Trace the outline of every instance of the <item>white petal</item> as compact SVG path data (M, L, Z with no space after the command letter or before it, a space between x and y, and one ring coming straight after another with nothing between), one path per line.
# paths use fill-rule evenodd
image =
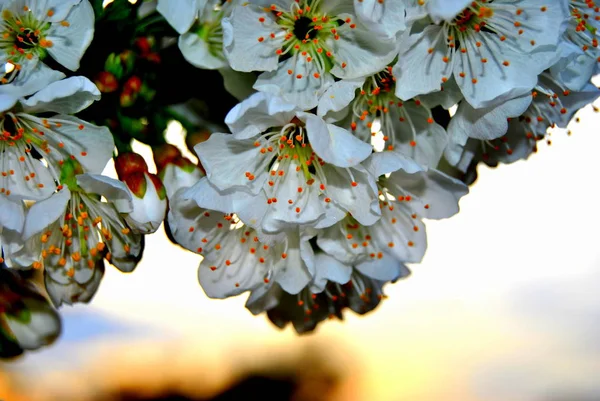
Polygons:
M160 171L159 176L165 187L167 192L167 196L170 200L179 189L191 187L199 181L205 175L197 166L193 166L190 170L187 166L183 168L170 162L164 169Z
M464 9L471 3L471 0L428 0L427 4L426 4L429 15L435 23L439 22L443 20L450 21L454 18Z
M325 290L326 285L330 281L341 284L345 284L350 280L352 272L352 267L346 264L340 262L334 258L324 253L320 252L315 255L316 274L310 287L311 292L315 293L319 293Z
M215 133L205 142L196 145L194 149L206 171L206 177L220 190L225 190L230 188L245 190L253 194L257 194L263 186L267 178L267 166L273 155L260 153L261 147L254 145L254 140L235 140L234 135ZM256 176L252 181L247 177L248 172Z
M0 93L0 110L3 112L8 110L15 106L18 100L18 98L11 94Z
M363 24L367 26L373 31L384 35L388 37L394 37L400 31L406 30L405 15L405 5L403 1L356 0L354 0L354 7L358 18Z
M274 40L269 36L273 32L279 32L280 29L272 13L264 11L264 9L255 5L246 3L240 6L234 7L230 17L222 19L224 53L233 69L239 71L247 72L254 71L271 71L277 68L279 61L279 56L276 52L282 45L284 36L278 35ZM259 18L265 21L260 23Z
M98 289L104 273L104 261L100 259L93 270L93 275L89 281L83 284L81 284L73 280L70 284L62 284L53 280L49 273L45 272L44 277L45 287L52 302L57 308L64 304L71 305L74 303L88 303L94 296Z
M392 127L384 126L385 130L383 134L394 138L394 151L408 156L418 164L429 167L437 167L439 161L448 142L448 137L445 129L434 121L428 120L431 116L429 109L422 105L418 105L414 102L410 101L402 103L402 107L390 106L388 117Z
M117 210L121 213L130 213L133 209L132 196L126 185L122 182L99 174L86 174L77 175L77 184L86 192L103 196L110 202L114 204Z
M146 192L141 200L132 193L133 209L128 215L126 220L132 228L143 234L149 234L155 232L165 218L167 207L167 199L160 197L152 180L145 174L146 186Z
M395 38L382 38L369 30L361 24L357 24L355 28L350 28L349 24L345 24L338 28L339 39L328 38L327 42L334 56L334 65L330 72L334 76L344 79L349 79L367 76L382 70L393 61L397 54L397 50ZM346 19L342 16L338 15L339 18Z
M536 84L538 75L555 61L556 50L541 51L527 56L521 52L516 51L502 42L498 35L485 32L479 32L476 40L466 40L463 46L467 49L466 53L457 52L454 58L455 66L455 79L465 98L474 108L490 107L524 94L529 93ZM459 77L460 72L466 73L464 78ZM480 59L488 59L487 63L482 63ZM509 61L509 65L503 65L503 61ZM500 55L497 50L501 49Z
M301 235L293 231L288 233L288 247L286 259L281 259L274 268L273 281L279 284L286 293L293 294L297 294L309 283L315 271L314 262L314 254L311 246L308 240L314 236L314 234L303 233Z
M260 286L252 291L246 302L245 306L252 314L257 315L273 308L276 307L283 292L283 291L279 285L273 285L269 286Z
M29 98L21 102L24 106L25 112L32 114L44 112L51 112L69 114L74 114L86 108L95 101L100 99L100 93L96 86L88 79L84 77L76 76L52 83Z
M47 303L40 300L25 298L24 300L25 306L30 313L28 321L21 322L10 315L6 315L6 323L16 338L21 348L32 350L51 343L58 337L61 331L61 321L58 315Z
M393 281L410 273L404 264L397 259L385 253L381 259L375 259L360 263L355 266L358 271L367 276L377 280L386 281Z
M348 106L355 98L356 94L356 90L364 85L365 79L363 78L358 78L353 80L347 79L335 82L325 92L319 100L317 111L317 115L325 118L329 113L339 112Z
M322 168L327 180L326 187L332 201L347 211L360 223L364 225L371 225L379 219L380 213L377 188L374 177L362 166L356 166L351 169L345 169L324 165ZM352 182L358 184L353 187Z
M424 167L418 164L408 157L400 153L387 151L385 152L380 152L372 154L363 164L363 165L372 176L376 177L393 172L398 170L402 170L408 173L413 173L423 171Z
M184 195L185 190L179 190L170 200L170 209L167 217L170 230L177 243L189 250L193 252L200 253L199 249L203 246L202 239L206 237L208 233L216 227L218 223L222 223L224 214L201 207L192 199L187 199Z
M305 121L308 138L311 146L317 155L327 163L340 167L349 167L357 165L368 157L372 152L372 146L360 140L346 130L332 124L327 124L319 117L311 114L303 113L297 113L299 119Z
M382 218L370 228L372 239L379 249L384 250L383 254L388 253L395 258L404 263L417 263L421 262L427 247L427 239L425 226L418 220L412 218L412 213L415 212L413 207L398 201L390 201L388 205L382 207ZM418 227L418 231L414 231L414 227ZM391 211L389 206L393 207Z
M291 121L294 116L297 109L295 105L284 101L280 97L266 93L258 92L234 107L227 115L225 121L233 134L238 139L249 139L263 132L272 127L282 127ZM253 123L249 124L250 120Z
M157 11L162 14L172 27L180 34L182 34L188 31L197 17L198 10L203 7L202 3L206 3L206 0L179 0L175 1L171 0L158 0Z
M92 40L94 35L94 30L95 18L93 9L88 0L84 0L71 9L66 19L68 26L58 23L53 23L47 35L47 39L52 41L53 45L47 49L48 53L59 63L71 71L76 71L79 67L79 62Z
M438 219L450 217L459 211L458 202L460 198L468 193L468 187L460 181L450 177L436 170L431 169L426 172L414 174L407 174L400 170L391 174L387 180L388 184L397 186L413 195L415 204L423 205L420 211L416 209L417 213L427 218Z
M9 84L0 85L0 94L5 94L10 95L16 98L28 96L42 89L51 83L64 78L65 76L62 72L56 71L48 67L43 62L38 62L34 65L30 66L22 66L21 70L15 79ZM4 109L0 105L0 111L12 107L12 105Z
M501 137L505 134L508 128L508 118L513 118L522 115L529 106L533 98L530 93L528 93L507 101L497 106L475 109L468 102L461 102L456 113L451 120L447 130L452 138L462 137L465 132L469 137L480 139L485 139L489 140Z
M306 178L302 169L296 169L301 166L297 162L292 161L287 169L286 174L279 180L276 195L280 201L270 204L265 218L262 223L262 226L265 231L271 233L276 233L291 225L305 225L314 223L325 215L324 202L319 197L320 192L319 187L320 183L316 181L309 185L306 184ZM298 192L298 188L302 188L302 192Z
M52 138L62 143L60 152L51 152L45 155L46 160L57 165L66 155L70 155L76 158L86 172L93 173L101 173L112 156L114 149L114 142L113 137L108 128L101 126L97 126L72 116L64 115L57 115L52 118L52 122L61 122L60 128L54 124L52 128L53 134L58 132L57 138ZM44 127L40 125L38 129L43 132ZM35 122L31 122L32 126L38 125ZM46 137L50 137L49 132Z
M26 1L34 14L40 19L53 23L62 21L67 17L72 8L81 2L82 0L48 0L44 1ZM52 10L52 16L48 16L48 11ZM88 0L83 0L83 1L88 2Z
M315 61L307 62L307 56L297 54L280 63L278 70L262 73L258 78L254 86L256 90L280 96L286 101L295 105L302 110L308 110L317 106L318 100L323 93L333 82L333 77L328 73L320 70Z
M16 147L9 147L3 154L3 163L4 172L8 173L6 177L0 177L0 181L5 189L4 195L9 192L8 199L21 200L36 200L45 199L53 193L56 187L53 174L41 161L33 158L30 153L16 153L21 150ZM30 176L35 172L35 177ZM10 174L11 170L15 174Z
M178 45L185 59L193 65L199 68L208 69L216 69L228 67L228 64L222 53L220 54L215 54L213 50L206 41L202 39L199 35L193 32L188 32L181 35L178 40Z
M398 54L398 61L393 68L393 73L396 79L396 95L403 100L407 100L419 95L440 91L443 77L450 78L452 71L451 62L444 63L443 58L447 52L446 39L440 26L428 26L420 33L412 35L408 38L409 44Z
M66 207L71 198L71 193L68 188L63 188L62 190L56 193L47 199L35 203L28 211L23 231L23 238L26 240L41 232L51 224L58 220L66 211Z
M25 213L23 203L9 200L4 196L0 194L0 234L3 228L17 232L21 232L23 228L25 219Z
M223 213L236 213L244 223L256 229L260 225L267 210L267 204L264 192L254 195L241 190L231 189L220 191L206 178L202 178L198 183L191 187L182 191L178 196L185 200L191 199L200 207L210 210L219 211Z

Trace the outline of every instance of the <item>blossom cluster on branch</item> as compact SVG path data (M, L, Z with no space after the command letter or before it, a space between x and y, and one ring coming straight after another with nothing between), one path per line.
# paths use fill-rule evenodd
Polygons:
M494 165L528 158L550 127L566 127L577 110L594 101L600 92L591 82L600 62L597 34L600 10L591 0L167 0L141 2L77 0L5 0L0 2L0 64L4 70L0 88L0 245L1 249L0 318L3 340L23 349L35 348L54 339L60 326L56 313L31 286L38 275L53 306L90 301L100 285L106 263L130 273L143 256L144 236L157 230L163 221L170 240L203 257L197 274L208 297L225 298L249 292L246 306L253 314L265 313L277 327L291 323L299 333L311 331L324 319L341 316L346 308L360 314L373 310L385 296L382 287L410 275L407 264L421 262L427 243L424 219L445 219L459 212L458 201L467 194L478 163ZM187 131L186 143L199 160L197 165L164 139L167 123L178 120ZM152 174L143 158L131 151L132 139L151 145L158 174ZM118 178L101 174L113 157ZM25 336L18 324L32 326Z

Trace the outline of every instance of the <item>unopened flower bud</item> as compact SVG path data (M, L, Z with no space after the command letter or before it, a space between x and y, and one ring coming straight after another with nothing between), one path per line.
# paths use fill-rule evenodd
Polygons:
M121 93L119 101L120 101L120 105L123 107L128 107L132 106L135 102L136 98L137 97L135 93L130 90L126 89L124 89Z
M124 85L124 89L125 91L129 91L133 93L135 93L139 92L142 86L142 83L141 79L137 76L132 76L126 81Z
M125 152L119 154L115 159L115 168L119 179L124 180L124 176L125 177L134 173L139 173L148 172L148 167L145 161L142 156L136 153L130 152Z
M167 196L165 188L158 176L147 172L135 172L125 176L121 179L127 186L132 195L133 209L126 218L131 227L136 229L140 232L146 234L156 231L164 219L166 214L167 204Z
M23 350L33 350L52 343L59 336L61 329L61 321L57 313L33 285L23 279L15 272L0 266L0 336L4 337L3 342L8 341L18 346L15 352L8 356L15 356ZM0 347L0 356L4 356L5 349Z
M116 91L118 89L119 85L117 78L110 72L103 71L97 74L94 82L98 88L102 93L108 93Z
M181 151L175 146L171 144L163 144L153 149L153 153L154 161L159 171L164 168L165 164L172 162L173 160L182 156Z

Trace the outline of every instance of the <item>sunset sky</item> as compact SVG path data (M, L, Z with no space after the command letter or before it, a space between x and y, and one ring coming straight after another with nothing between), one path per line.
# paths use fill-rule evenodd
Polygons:
M299 337L289 328L281 332L261 316L256 318L243 308L245 296L223 301L207 299L197 282L196 271L200 258L169 243L162 229L147 238L144 258L135 272L126 276L110 266L95 299L87 306L62 308L66 329L56 345L0 366L0 398L7 401L24 400L87 400L92 396L124 385L152 392L171 385L196 394L214 394L247 370L266 368L281 360L300 360L303 373L324 368L337 372L344 382L333 400L420 401L539 401L600 399L600 387L595 380L600 374L600 246L599 116L589 108L581 113L581 123L573 124L571 137L560 131L552 135L552 147L545 146L529 160L493 170L481 167L478 181L461 203L461 213L451 219L427 223L429 248L423 263L412 267L412 277L387 287L388 298L375 312L360 318L349 314L344 322L326 321L315 334ZM170 137L177 143L176 131Z

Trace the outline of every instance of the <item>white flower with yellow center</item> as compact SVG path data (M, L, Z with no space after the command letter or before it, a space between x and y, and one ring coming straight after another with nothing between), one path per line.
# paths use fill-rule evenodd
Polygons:
M450 138L449 145L445 151L445 156L449 163L455 166L462 172L466 172L473 163L482 162L495 167L499 162L508 163L527 158L530 154L537 151L537 142L545 138L548 129L553 127L566 128L575 113L586 105L592 102L600 96L600 90L590 83L579 91L569 91L547 71L539 76L538 83L532 93L508 101L496 107L474 110L467 104L461 104L449 125L448 129Z
M182 188L171 200L168 221L171 232L177 243L191 251L200 254L204 257L198 272L200 282L208 296L215 298L234 296L246 291L252 291L278 283L285 291L295 294L308 284L314 274L314 255L308 240L315 235L311 232L288 231L276 237L269 238L263 242L264 235L243 224L238 216L200 207Z
M0 197L5 196L14 199L39 200L50 196L55 190L59 176L60 166L65 160L74 159L80 163L86 172L100 173L112 155L114 144L112 136L106 127L98 127L70 115L81 111L100 98L100 93L94 84L85 77L73 77L52 83L27 99L20 99L0 92ZM37 117L36 114L48 115L48 117Z
M450 217L458 212L458 200L468 192L467 187L461 182L433 169L426 169L409 160L391 152L381 152L373 155L365 164L367 168L379 177L378 184L380 196L381 219L371 226L362 225L349 215L337 224L321 231L318 235L317 243L321 249L341 262L352 265L363 274L378 280L393 280L401 267L388 262L380 263L387 257L405 263L413 263L420 262L424 255L427 245L425 229L422 218L440 219Z
M157 9L167 20L180 35L178 41L179 48L186 60L196 67L207 69L219 69L228 67L228 63L223 53L223 30L221 24L222 19L230 14L232 8L240 1L234 0L221 1L217 0L189 0L173 2L172 0L158 0Z
M384 145L382 150L396 151L410 157L418 163L427 166L436 167L447 144L447 135L443 127L436 123L430 109L418 98L407 101L400 100L395 94L396 80L390 66L375 74L365 78L338 81L331 86L320 99L317 114L333 120L342 119L337 124L351 131L354 135L367 143L371 143L373 137L379 135Z
M234 134L212 134L208 141L198 144L195 149L206 171L207 179L194 186L195 198L199 205L211 209L237 213L246 224L269 233L275 233L289 228L293 225L318 228L329 226L342 218L348 212L364 225L371 225L380 217L375 179L361 164L372 152L372 147L356 138L346 130L325 122L316 115L303 112L277 97L262 93L257 93L237 106L227 115L226 122ZM228 202L236 203L234 210L223 210L224 205Z
M387 282L370 278L348 265L348 274L345 282L341 283L337 281L324 279L322 288L317 290L311 286L306 286L299 294L290 294L282 290L277 284L267 288L261 288L252 292L246 303L246 307L255 315L265 312L272 323L283 329L288 323L292 324L297 333L301 334L313 331L319 323L325 320L334 318L343 319L343 313L347 308L358 314L365 314L375 309L386 296L383 291L383 287ZM336 262L334 259L318 253L316 255L317 273L320 266L326 269L326 266ZM404 266L396 279L407 277L411 272Z
M94 32L94 13L91 5L88 0L6 0L0 7L0 66L10 62L17 70L27 74L36 68L37 63L49 55L67 69L74 71L79 68L79 61L92 40Z
M321 0L281 0L273 2L261 1L248 2L233 9L230 17L223 19L224 43L224 52L232 68L239 71L263 71L253 88L279 95L304 110L316 107L319 97L333 82L335 77L344 79L368 75L379 70L392 61L396 53L395 40L377 36L359 22L355 15L352 0L325 1Z
M473 1L452 19L440 21L440 25L430 24L408 36L404 36L397 62L393 71L396 78L396 94L402 99L407 100L418 95L439 91L444 83L454 77L465 99L475 108L488 107L528 92L536 85L538 75L558 59L558 43L568 16L567 0L551 2L544 0L497 0L492 2L484 1Z
M48 290L54 301L70 303L91 298L91 295L82 297L84 290L89 291L89 287L96 288L102 275L101 265L103 258L122 271L131 272L141 257L143 246L142 236L129 226L125 219L128 214L133 212L132 196L123 182L96 174L82 174L81 166L70 159L63 164L61 172L61 188L47 199L35 203L28 211L23 231L23 238L25 245L21 251L13 255L13 262L38 269L44 268ZM81 291L75 291L78 287Z
M600 29L600 9L595 2L582 0L569 0L569 6L570 16L567 27L562 38L561 46L563 58L551 68L552 73L570 90L582 90L596 72L600 61L600 50L598 40L598 29Z

